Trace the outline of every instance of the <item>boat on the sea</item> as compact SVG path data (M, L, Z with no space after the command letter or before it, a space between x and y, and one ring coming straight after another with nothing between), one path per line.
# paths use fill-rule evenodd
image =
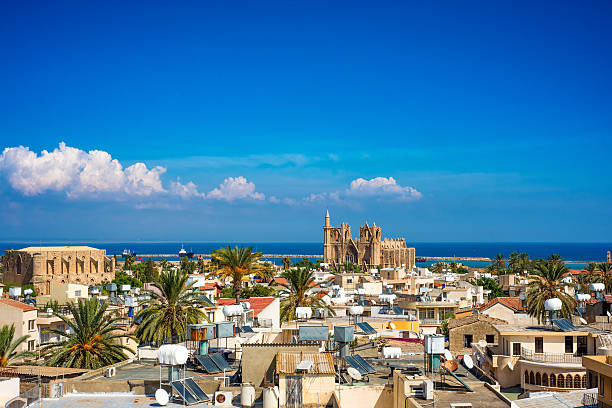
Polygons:
M178 254L180 258L181 257L186 257L190 259L191 258L194 256L194 252L192 250L188 251L185 250L183 244Z
M134 252L130 252L132 251L128 249L124 249L122 255L124 258L128 255L131 255L136 256L136 253Z
M423 257L416 257L415 260L417 262L427 262L427 258Z

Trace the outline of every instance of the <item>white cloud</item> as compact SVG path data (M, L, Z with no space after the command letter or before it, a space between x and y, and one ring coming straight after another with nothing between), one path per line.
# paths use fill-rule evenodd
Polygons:
M264 200L265 198L264 194L255 191L255 184L247 181L245 177L240 176L238 177L229 177L225 179L223 183L219 185L219 187L214 189L207 194L207 198L223 200L231 202L237 199L245 199Z
M346 193L349 195L367 197L382 197L382 196L395 198L402 201L422 199L422 193L421 193L412 187L399 185L393 177L386 178L384 177L376 177L369 180L359 178L352 181L349 188Z
M0 169L6 176L11 187L25 195L30 196L37 195L49 191L64 192L70 197L76 197L88 193L124 193L130 195L148 196L154 193L164 192L160 177L167 169L159 166L150 169L143 163L137 163L124 169L121 164L108 153L103 151L93 150L88 152L68 146L62 142L59 147L50 152L43 150L40 155L22 146L9 148L5 148L0 158Z
M175 195L177 195L184 199L188 199L192 197L205 197L205 194L199 192L197 186L191 181L186 184L182 184L179 177L177 180L171 183L170 188L170 192Z

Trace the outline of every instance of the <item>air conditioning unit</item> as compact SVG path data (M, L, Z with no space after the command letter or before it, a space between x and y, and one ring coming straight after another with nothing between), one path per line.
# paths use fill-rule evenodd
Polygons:
M233 395L231 391L217 391L214 395L214 405L217 406L231 406L232 404Z

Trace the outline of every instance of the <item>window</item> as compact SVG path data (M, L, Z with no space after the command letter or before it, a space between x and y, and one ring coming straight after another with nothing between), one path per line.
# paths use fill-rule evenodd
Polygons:
M565 353L573 353L573 336L565 336Z
M529 375L528 371L525 371L524 378L525 378L524 380L525 384L529 384Z
M548 376L545 372L542 376L542 386L548 386Z
M76 297L81 297L81 290L75 290L74 295Z
M535 352L538 353L543 353L543 337L536 337L535 340Z
M472 347L473 335L471 334L468 334L464 335L464 347L466 348L470 348Z
M347 283L352 283L352 279L351 278L347 278Z
M557 378L557 382L558 388L564 388L564 383L565 379L563 375L561 374L559 374Z
M214 322L214 312L207 312L208 318L211 323Z
M536 372L535 380L535 384L537 385L541 385L541 376L539 372L537 374Z
M31 331L35 330L36 326L35 323L37 322L34 320L29 320L28 323L28 330Z
M486 337L486 342L489 344L495 344L495 335L489 334L487 334Z
M34 340L30 340L29 342L28 340L28 351L34 351L35 349L35 342Z
M556 387L556 378L555 374L551 374L550 377L550 386L552 387Z
M604 396L604 378L601 374L600 376L599 381L599 395Z
M517 342L512 344L512 348L513 348L512 353L513 357L515 355L520 355L521 353L521 343L520 343Z
M582 382L580 377L577 373L574 377L574 388L581 388L581 387Z

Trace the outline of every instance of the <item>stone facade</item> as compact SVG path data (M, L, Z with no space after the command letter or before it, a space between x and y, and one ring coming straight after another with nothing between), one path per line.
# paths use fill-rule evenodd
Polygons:
M339 227L332 227L330 223L329 211L325 217L325 223L323 227L324 235L324 262L334 265L350 262L361 266L365 269L380 267L387 268L404 267L409 270L415 266L415 248L408 248L404 238L392 239L381 239L381 228L373 224L369 226L367 222L360 230L358 239L353 239L351 235L351 227L347 224L342 223Z
M453 355L472 354L472 347L471 343L477 343L482 340L487 341L488 344L498 344L499 338L499 334L493 325L503 323L503 321L482 315L474 315L466 317L450 320L448 325L449 329L449 349Z
M49 295L51 282L64 283L71 283L87 285L95 285L106 281L110 282L114 279L115 261L106 257L106 251L85 246L64 246L62 247L30 247L17 250L6 250L4 257L4 281L21 285L28 284L33 284L37 293L41 295Z

